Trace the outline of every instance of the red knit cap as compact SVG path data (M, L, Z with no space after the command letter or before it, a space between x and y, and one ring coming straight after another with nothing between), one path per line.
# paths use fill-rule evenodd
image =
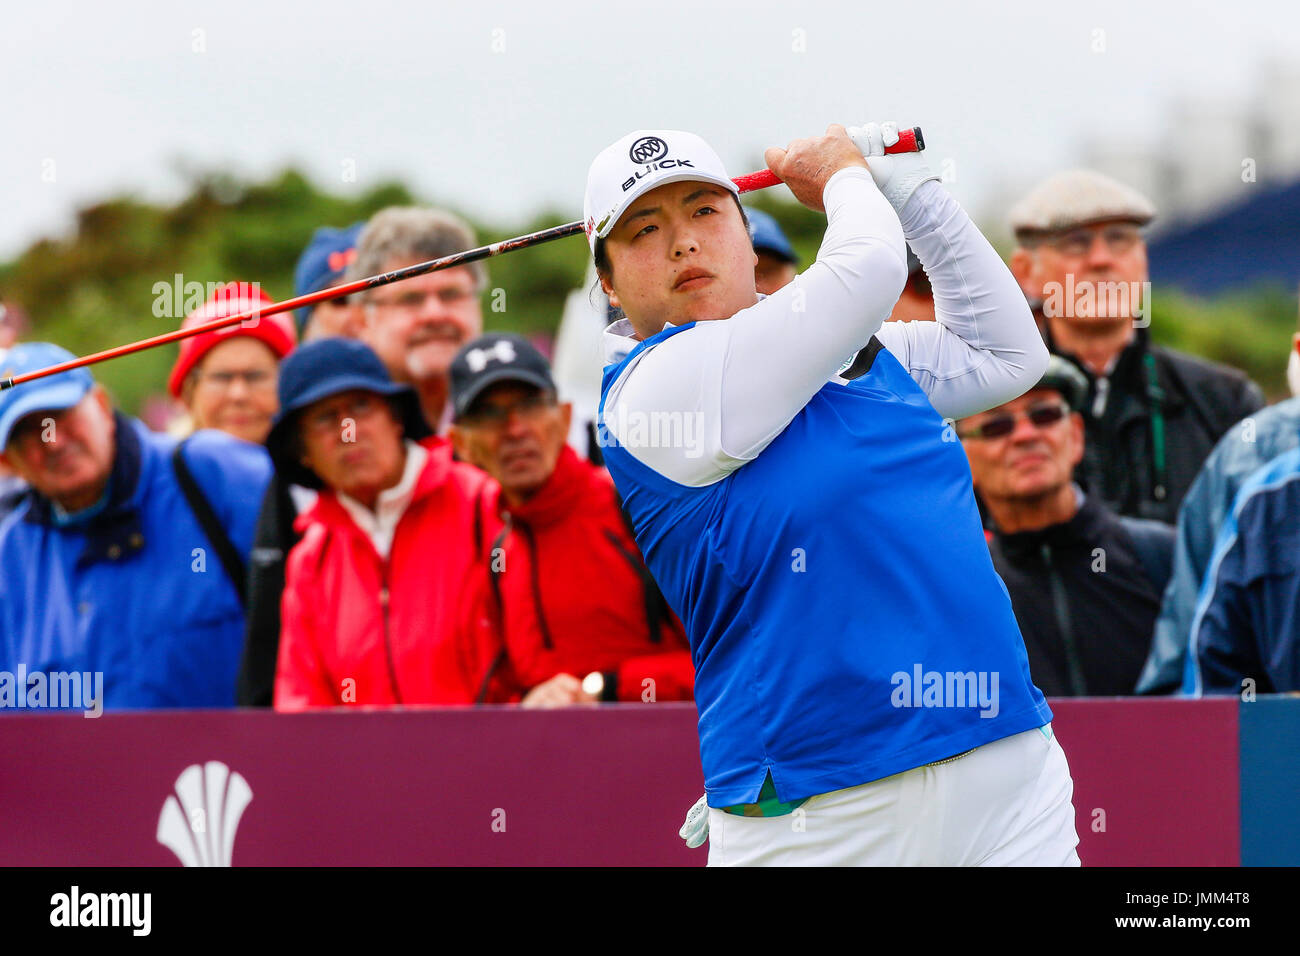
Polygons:
M182 385L189 372L212 348L231 337L250 336L266 344L280 360L295 347L296 333L293 322L286 313L279 313L200 334L181 341L179 357L170 374L168 388L173 397L180 399ZM181 328L188 328L273 304L273 300L258 286L241 282L231 282L217 288L207 302L184 319Z

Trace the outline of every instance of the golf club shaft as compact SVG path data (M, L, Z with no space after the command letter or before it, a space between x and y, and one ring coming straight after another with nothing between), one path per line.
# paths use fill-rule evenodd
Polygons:
M0 380L0 391L37 379L131 354L244 322L255 323L264 317L379 287L407 279L493 257L582 232L584 223L576 221L361 279L191 327L176 330L116 347L45 368ZM744 193L770 187L781 182L770 170L762 170L733 179L740 192ZM887 153L911 152L925 149L920 127L900 129L899 142L885 149Z

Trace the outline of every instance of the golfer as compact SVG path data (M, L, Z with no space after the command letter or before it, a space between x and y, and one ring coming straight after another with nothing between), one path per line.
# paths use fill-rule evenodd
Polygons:
M815 262L786 287L765 298L755 292L755 258L736 190L715 152L695 134L661 130L631 132L595 157L586 186L585 225L602 287L626 318L608 327L599 426L604 452L649 566L691 637L708 812L682 829L697 841L707 820L711 864L1078 865L1071 781L1044 696L1031 682L1023 640L984 540L967 461L950 421L1011 400L1039 381L1048 357L1022 294L998 256L916 153L884 156L897 128L870 124L767 150L766 163L804 205L827 214L828 226ZM925 266L934 290L937 322L883 324L907 279L904 237Z

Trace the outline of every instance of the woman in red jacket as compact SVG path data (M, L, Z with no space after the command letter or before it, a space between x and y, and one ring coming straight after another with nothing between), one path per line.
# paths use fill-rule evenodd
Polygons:
M453 461L448 441L430 436L414 391L393 383L379 358L363 343L333 337L302 346L282 365L279 385L281 410L266 443L280 473L291 482L321 489L317 502L297 519L303 537L288 558L274 704L281 712L342 704L391 705L471 703L474 678L483 668L473 656L486 640L482 630L492 627L486 571L475 542L491 483L478 469Z
M597 701L691 700L695 671L682 625L663 599L635 544L608 472L580 458L566 443L572 406L558 403L547 361L528 341L516 335L488 334L464 346L450 367L455 421L451 436L460 457L482 468L494 479L489 509L506 520L488 533L489 554L496 550L499 594L504 607L504 639L485 631L489 643L477 658L495 662L485 701L522 701L524 706L556 706Z

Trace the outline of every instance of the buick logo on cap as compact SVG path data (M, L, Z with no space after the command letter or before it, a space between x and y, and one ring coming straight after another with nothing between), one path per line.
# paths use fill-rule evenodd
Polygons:
M629 151L629 157L633 162L641 164L650 163L662 158L668 153L668 146L666 142L657 136L644 136L634 142Z

